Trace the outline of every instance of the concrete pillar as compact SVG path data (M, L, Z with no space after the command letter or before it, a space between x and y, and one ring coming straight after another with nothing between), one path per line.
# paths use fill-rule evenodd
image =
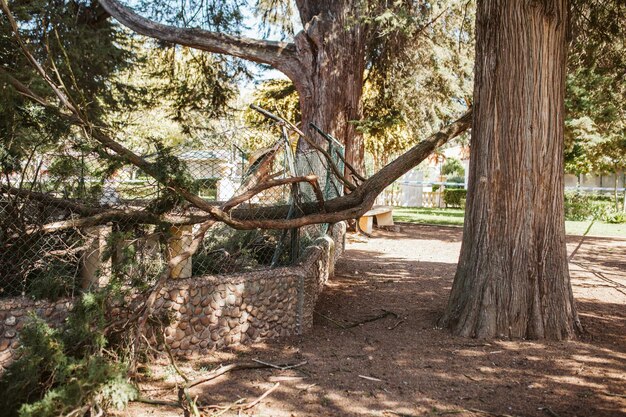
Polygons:
M188 250L193 240L193 226L174 226L170 228L171 237L168 243L169 248L168 252L171 259ZM189 258L180 263L178 266L171 271L170 277L174 279L190 278L192 274L192 260L190 256Z
M85 228L84 231L86 238L86 249L82 257L80 272L82 289L97 288L107 285L111 276L112 262L111 258L105 261L102 258L105 252L108 239L111 233L111 225L104 225Z

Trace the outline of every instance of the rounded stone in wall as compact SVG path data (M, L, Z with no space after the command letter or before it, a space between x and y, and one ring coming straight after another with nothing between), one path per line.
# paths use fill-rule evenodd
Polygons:
M185 350L189 349L190 345L190 340L186 338L180 343L180 348L181 350Z
M185 332L181 329L176 329L174 336L174 338L178 341L182 340L184 338L185 334Z

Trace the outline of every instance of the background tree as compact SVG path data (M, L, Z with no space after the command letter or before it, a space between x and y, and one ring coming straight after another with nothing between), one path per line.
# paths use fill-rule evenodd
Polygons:
M566 252L563 207L563 144L567 22L569 5L567 0L548 0L541 2L521 2L505 0L479 0L477 9L474 107L468 196L461 254L448 305L441 323L459 335L485 338L496 337L568 339L574 337L579 327L570 281Z
M135 13L115 0L101 0L102 4L108 12L125 25L141 34L207 51L245 59L270 66L284 73L293 83L299 94L302 130L315 139L308 122L313 122L342 141L346 147L346 159L362 171L364 154L363 141L352 122L362 119L362 98L365 70L373 73L376 67L380 68L379 75L386 74L385 66L405 48L409 48L415 36L443 14L433 2L364 2L351 0L331 1L296 1L297 16L302 29L293 36L292 42L252 39L240 36L242 17L238 2L226 2L217 7L209 7L203 2L192 2L189 7L175 14L161 4L152 21ZM295 11L289 1L271 0L256 3L256 14L262 17L266 23L278 25L283 39L295 32L287 13ZM158 23L159 19L182 26L199 26L205 29L176 27ZM460 3L451 1L443 11ZM459 30L460 36L465 38L464 30Z
M566 102L567 115L566 128L565 166L567 171L576 174L594 173L599 174L615 173L615 201L617 209L617 178L624 170L624 143L626 136L626 43L626 3L612 0L577 1L572 1L572 10L571 29L572 37L568 67Z

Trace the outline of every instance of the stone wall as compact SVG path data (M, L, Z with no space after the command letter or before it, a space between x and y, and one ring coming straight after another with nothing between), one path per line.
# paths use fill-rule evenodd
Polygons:
M314 308L319 294L334 270L335 261L342 255L345 245L345 223L338 223L331 229L330 236L319 237L312 246L305 249L299 263L295 266L255 271L240 274L196 277L184 279L170 279L167 284L159 293L155 302L154 318L161 318L162 326L151 326L149 337L157 343L156 332L164 334L166 342L177 355L186 355L205 352L212 349L274 337L301 334L312 325ZM0 299L0 366L6 365L14 356L19 334L31 311L47 320L52 326L61 324L71 307L71 300L62 300L54 303L21 299ZM124 312L114 307L111 312L115 319Z
M12 360L16 349L19 344L19 332L33 313L54 325L62 323L71 307L71 302L68 300L62 300L55 302L41 301L37 301L21 298L15 298L11 299L0 299L0 369Z

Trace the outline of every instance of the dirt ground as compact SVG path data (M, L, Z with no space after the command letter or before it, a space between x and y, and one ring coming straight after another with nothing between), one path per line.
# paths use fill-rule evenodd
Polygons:
M279 382L279 386L257 405L239 414L245 415L286 417L323 416L370 416L393 417L454 415L459 416L626 416L626 240L587 237L580 246L580 237L568 237L568 253L575 251L570 267L581 320L588 334L576 342L485 341L455 337L435 325L446 303L460 248L461 228L401 224L397 231L376 231L374 238L350 238L345 256L337 265L335 277L322 294L314 326L306 335L275 340L216 353L210 357L192 359L179 365L194 378L220 365L257 359L276 364L308 362L295 370L244 370L230 373L192 389L200 404L230 404L242 397L251 402ZM153 369L153 379L143 384L145 397L176 400L176 373L164 361ZM164 416L181 415L180 409L133 403L123 416ZM382 309L396 313L349 329L339 327L381 315ZM231 410L221 415L232 416L239 413Z

